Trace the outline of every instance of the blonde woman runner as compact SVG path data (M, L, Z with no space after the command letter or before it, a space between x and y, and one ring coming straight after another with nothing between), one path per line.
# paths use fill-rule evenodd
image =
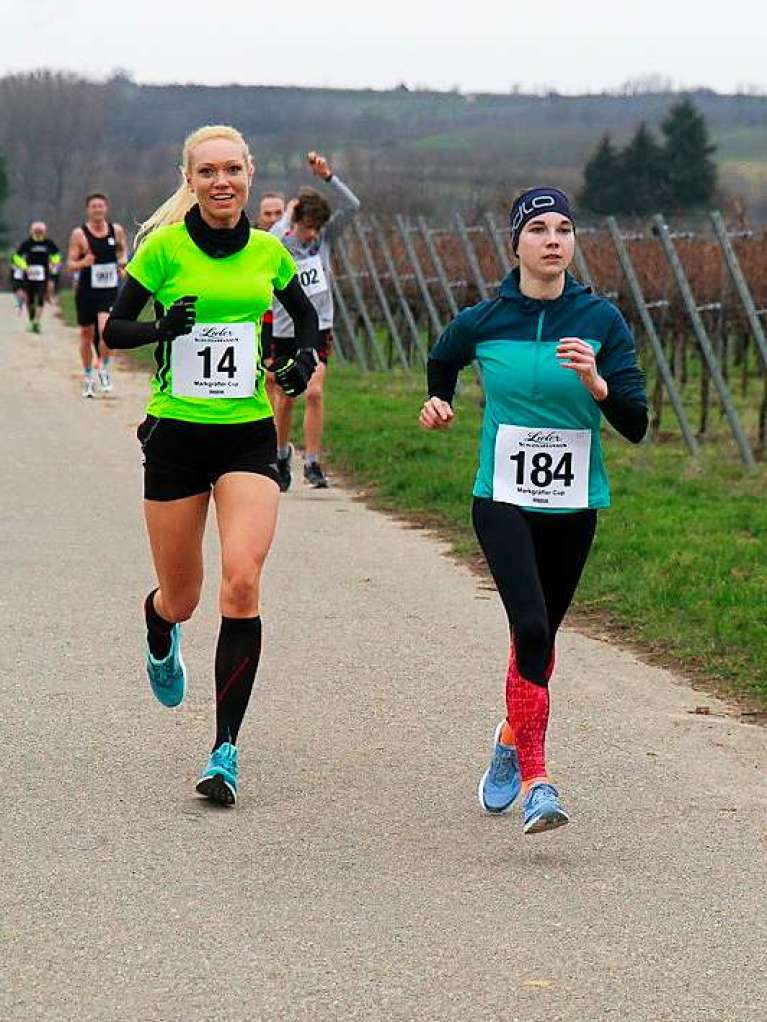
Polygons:
M214 802L233 806L238 790L238 736L251 693L261 653L260 576L275 533L279 492L276 476L276 439L271 407L265 393L259 334L262 318L276 294L293 319L299 343L296 353L273 366L276 381L291 397L303 392L317 364L318 317L297 280L294 260L276 237L251 229L244 211L254 174L253 161L241 133L228 126L207 126L192 133L183 146L181 187L141 226L136 253L126 267L126 279L106 327L105 340L111 348L131 348L154 343L156 366L146 418L137 431L144 455L145 518L158 584L145 599L147 638L146 668L152 692L163 705L174 708L184 699L187 675L180 648L181 622L190 619L198 603L203 579L202 543L211 496L215 505L221 551L220 626L215 657L216 727L212 751L196 790ZM139 314L151 298L160 308L156 321L138 322Z

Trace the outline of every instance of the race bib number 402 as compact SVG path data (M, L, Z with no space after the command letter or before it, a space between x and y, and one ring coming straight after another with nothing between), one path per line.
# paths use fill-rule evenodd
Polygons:
M118 268L116 263L104 263L91 265L91 286L95 289L113 289L118 287Z
M197 324L191 334L179 336L173 341L171 361L173 394L177 396L211 399L230 398L245 398L253 395L256 384L256 332L254 322L223 324Z
M320 256L316 255L297 263L297 274L299 282L305 293L308 297L328 290L328 282Z
M496 440L493 485L493 500L528 508L575 509L588 507L591 431L519 427L514 425L500 425Z

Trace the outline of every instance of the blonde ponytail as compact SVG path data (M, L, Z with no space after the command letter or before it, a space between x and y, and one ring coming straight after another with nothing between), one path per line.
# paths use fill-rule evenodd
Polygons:
M156 228L166 225L181 222L187 213L195 204L197 200L187 181L187 175L192 171L191 155L196 146L211 139L220 138L232 141L242 146L244 157L249 168L253 168L253 161L246 142L241 133L232 127L224 125L206 125L192 132L185 140L182 153L182 160L179 169L181 176L181 183L175 192L151 214L149 218L141 224L136 236L135 248Z

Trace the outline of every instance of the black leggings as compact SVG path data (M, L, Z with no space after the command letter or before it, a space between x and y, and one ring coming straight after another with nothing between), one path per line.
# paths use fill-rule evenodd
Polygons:
M515 506L478 497L474 500L472 517L475 530L504 605L514 637L517 660L522 677L538 684L546 684L546 670L558 630L572 600L591 548L596 529L597 511L587 510L559 514L526 511Z
M33 322L35 320L38 309L42 309L45 301L46 289L46 282L28 282L24 288L26 298L29 320Z

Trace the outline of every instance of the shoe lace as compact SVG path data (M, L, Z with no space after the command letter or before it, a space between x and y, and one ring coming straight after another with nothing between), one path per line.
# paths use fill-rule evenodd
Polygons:
M558 799L558 791L553 785L545 783L534 785L530 792L529 799L529 807L535 807L540 801L548 801L552 799Z
M496 749L493 758L491 772L491 777L493 782L499 784L505 784L512 778L517 768L517 758L515 750L511 749Z
M231 770L236 766L237 755L237 751L235 747L228 743L224 743L212 752L211 759L211 765L224 768Z

